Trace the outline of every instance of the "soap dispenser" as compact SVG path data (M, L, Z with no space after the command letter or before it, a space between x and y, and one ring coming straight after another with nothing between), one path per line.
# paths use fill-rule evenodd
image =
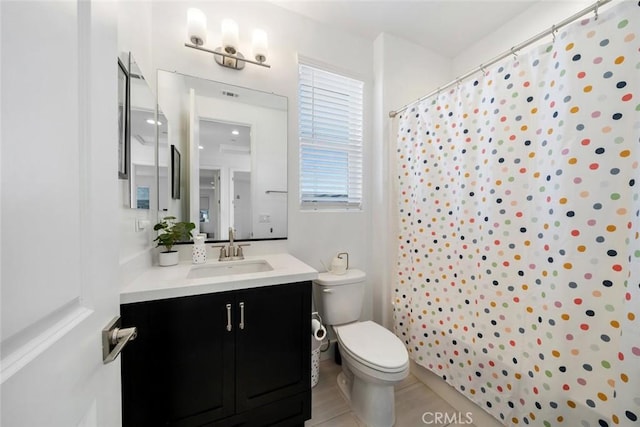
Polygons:
M194 237L194 242L192 250L192 260L193 264L201 264L207 261L205 241L205 234L199 234Z

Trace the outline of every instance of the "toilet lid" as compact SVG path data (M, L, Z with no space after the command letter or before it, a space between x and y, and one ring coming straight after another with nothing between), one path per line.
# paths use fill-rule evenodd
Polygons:
M401 370L406 368L408 361L408 355L406 349L400 339L391 332L383 327L371 321L364 321L335 327L336 334L343 350L362 363L376 370L392 372Z
M317 279L314 280L315 283L319 285L330 286L335 286L347 284L351 284L364 281L367 275L362 271L357 269L348 269L345 273L340 275L327 272L319 273Z

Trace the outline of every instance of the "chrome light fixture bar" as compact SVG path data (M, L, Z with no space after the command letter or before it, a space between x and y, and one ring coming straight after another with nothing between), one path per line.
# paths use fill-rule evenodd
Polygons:
M203 12L198 9L193 8L189 8L187 12L187 34L191 43L185 43L186 47L207 52L213 54L216 62L222 66L238 70L243 69L246 63L257 65L267 68L271 68L271 66L265 63L267 54L267 36L264 31L257 29L253 31L253 55L256 61L247 59L239 51L237 47L239 45L238 26L232 19L224 19L222 22L222 35L221 39L222 45L214 50L203 47L206 40L207 33L206 28L206 17Z
M194 49L210 53L215 55L215 60L219 65L239 70L244 68L244 63L248 63L268 68L272 67L264 62L253 61L245 58L240 52L236 52L236 54L228 54L223 52L221 47L216 48L214 51L203 47L187 43L184 46Z

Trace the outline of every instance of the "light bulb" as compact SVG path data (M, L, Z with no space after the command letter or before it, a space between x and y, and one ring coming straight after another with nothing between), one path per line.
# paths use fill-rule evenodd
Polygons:
M194 8L189 8L187 11L187 26L188 38L194 45L198 46L202 46L206 41L206 17L202 11L198 9Z
M261 63L266 61L267 53L267 47L268 45L266 32L260 29L256 29L253 33L253 54L256 61Z
M222 22L222 46L226 53L232 55L236 54L239 42L238 27L237 23L231 19L224 19Z

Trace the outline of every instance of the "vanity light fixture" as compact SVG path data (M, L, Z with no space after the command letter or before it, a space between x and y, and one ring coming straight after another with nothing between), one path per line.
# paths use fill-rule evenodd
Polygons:
M191 48L207 52L213 54L216 62L222 66L238 70L243 69L246 62L268 68L272 67L265 63L267 56L267 34L262 30L258 29L254 30L253 37L253 47L252 51L255 61L246 59L243 54L239 52L239 32L237 23L230 19L223 19L222 26L221 46L213 50L203 47L206 42L206 17L201 10L194 8L187 9L187 32L190 43L185 43L185 46Z

